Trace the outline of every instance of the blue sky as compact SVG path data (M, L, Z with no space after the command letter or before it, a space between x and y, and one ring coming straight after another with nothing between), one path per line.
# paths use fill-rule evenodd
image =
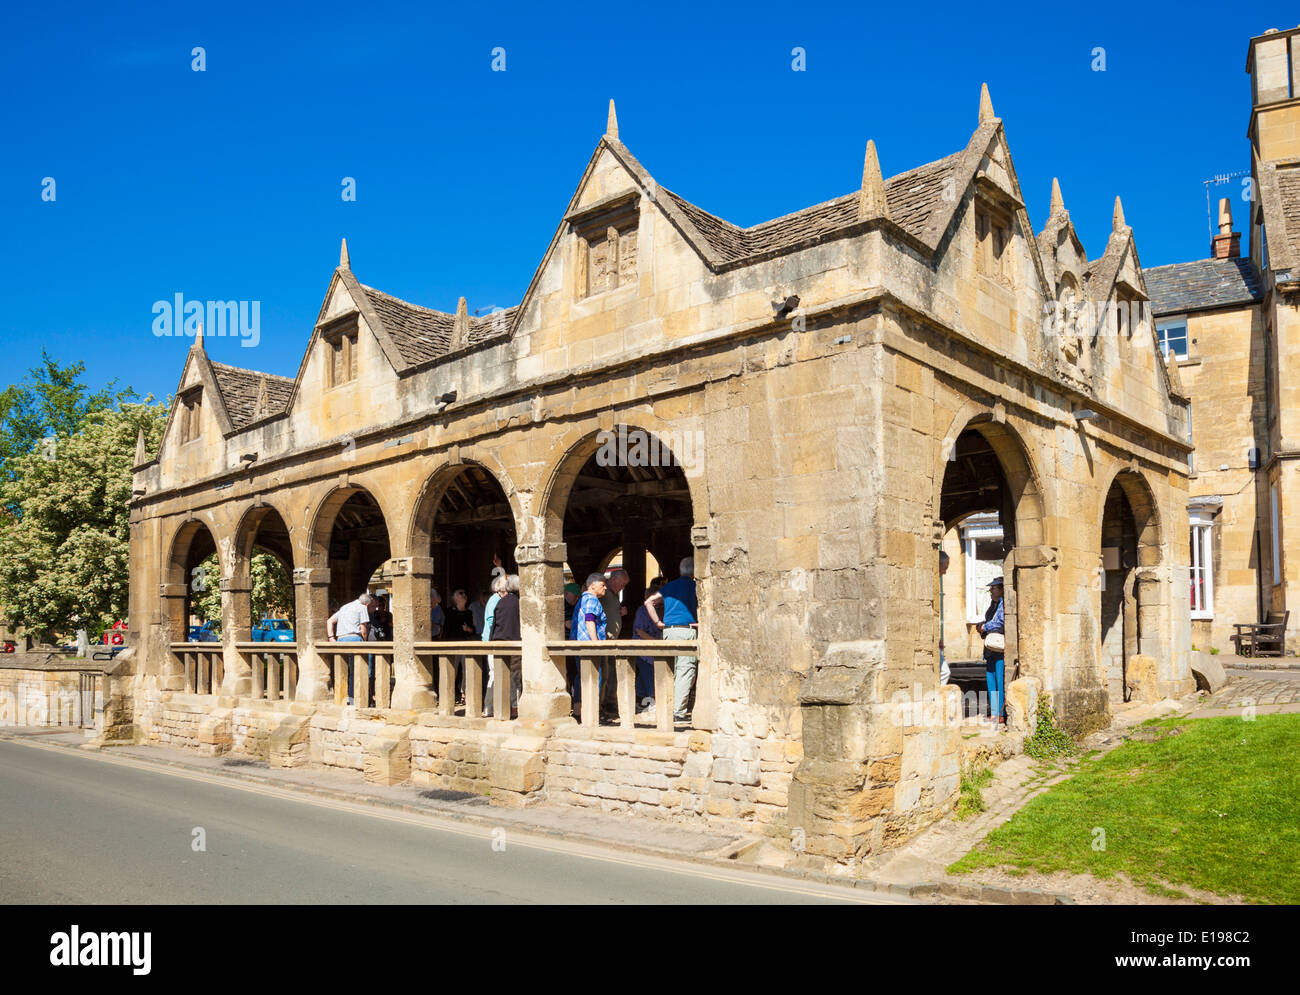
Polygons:
M189 339L153 335L153 302L174 298L261 301L261 339L256 349L229 338L208 343L214 360L294 376L345 235L358 279L416 303L451 311L462 294L472 309L518 303L605 125L607 100L617 100L621 137L660 183L727 220L747 226L856 189L866 141L874 137L887 176L961 149L976 126L979 84L986 80L1005 127L1035 229L1042 228L1054 174L1090 256L1103 249L1115 194L1120 193L1145 266L1207 255L1206 177L1249 169L1247 38L1296 20L1295 4L1116 4L1003 6L996 18L965 4L736 4L727 10L704 4L552 5L365 4L205 4L199 12L162 4L10 3L0 50L4 144L0 162L0 340L9 384L38 361L42 345L62 362L82 360L94 386L113 378L162 398L174 389ZM794 47L805 49L806 72L791 70ZM356 179L356 201L341 197L343 177ZM196 45L205 49L205 72L191 69ZM505 72L491 71L496 47L505 49ZM41 199L45 177L55 180L55 201ZM1092 69L1096 47L1105 48L1105 72ZM1238 179L1212 195L1240 194Z

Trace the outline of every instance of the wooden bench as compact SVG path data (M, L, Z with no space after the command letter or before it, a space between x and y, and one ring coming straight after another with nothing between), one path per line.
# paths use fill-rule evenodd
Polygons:
M1232 638L1236 641L1238 655L1256 657L1275 656L1279 657L1284 655L1286 629L1289 618L1289 612L1271 612L1267 616L1267 621L1263 623L1239 624L1234 625L1236 632Z

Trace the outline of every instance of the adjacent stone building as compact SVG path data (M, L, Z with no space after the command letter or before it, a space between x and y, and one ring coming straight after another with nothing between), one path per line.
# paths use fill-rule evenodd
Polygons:
M747 229L731 225L658 184L621 141L613 112L519 306L480 317L412 305L360 282L344 247L294 378L237 369L209 360L200 337L189 351L160 452L139 454L132 511L130 691L137 737L292 765L310 762L353 768L372 778L480 791L503 805L543 799L667 818L741 821L817 854L847 860L899 842L956 802L961 731L950 706L956 690L938 688L938 550L946 533L974 514L997 519L1007 580L1007 654L1017 721L1042 689L1075 731L1106 725L1113 700L1190 691L1188 595L1188 406L1157 345L1133 233L1117 200L1109 243L1089 259L1057 189L1043 229L1032 229L1004 131L984 90L974 132L948 156L885 179L869 142L860 186L847 195ZM693 556L700 597L700 673L690 728L637 725L626 706L618 726L573 721L565 680L563 567L581 578L621 549L628 565ZM429 589L484 585L495 553L521 577L523 686L517 720L455 710L445 654L429 638ZM330 608L357 595L379 568L393 594L394 640L370 646L381 674L379 708L347 708L329 682L339 652L324 631ZM250 642L249 560L254 547L272 552L293 572L298 640L269 659ZM184 643L195 569L214 550L221 567L223 644ZM634 607L647 578L634 576L623 600Z
M1270 31L1250 40L1246 67L1251 79L1251 111L1248 128L1253 165L1240 197L1220 200L1217 233L1211 239L1210 258L1149 269L1147 282L1162 348L1175 358L1184 392L1191 398L1192 431L1196 445L1189 488L1190 604L1195 646L1233 653L1235 625L1266 620L1270 612L1290 612L1285 644L1291 654L1300 650L1300 389L1296 376L1300 371L1300 107L1296 81L1300 68L1300 27L1285 31ZM1233 230L1234 204L1246 220L1248 247L1242 255L1241 234Z

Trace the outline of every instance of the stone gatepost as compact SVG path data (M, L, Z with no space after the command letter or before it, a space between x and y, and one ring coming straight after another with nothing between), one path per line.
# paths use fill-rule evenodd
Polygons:
M326 625L329 615L328 605L330 577L330 569L319 568L296 568L293 573L297 629L295 633L298 656L299 675L295 698L298 702L321 702L333 700L329 690L329 674L326 664L315 654L314 643L327 639Z
M236 643L250 641L252 637L251 600L251 585L246 572L244 577L221 577L219 583L221 598L222 622L222 642L224 674L221 690L223 694L244 697L251 696L253 687L252 668L245 659L236 649Z
M520 578L520 609L523 686L519 701L519 716L525 719L544 720L569 716L572 705L565 684L565 665L563 659L552 659L546 649L546 640L562 638L563 604L563 566L567 553L564 543L521 545L514 551Z
M430 639L431 589L434 571L433 557L412 556L391 559L388 564L392 600L395 685L392 698L393 709L410 710L432 708L437 704L432 669L416 656L414 643Z

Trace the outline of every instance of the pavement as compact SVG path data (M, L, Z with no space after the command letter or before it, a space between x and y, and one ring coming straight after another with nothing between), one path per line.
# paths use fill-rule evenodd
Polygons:
M749 867L735 859L753 840L671 824L541 806L520 811L488 807L484 800L445 792L367 785L354 775L324 770L284 771L150 747L86 750L84 735L65 731L9 729L0 738L0 903L345 903L916 904L909 896L860 882L837 883L822 875Z
M1300 668L1272 666L1265 668L1252 661L1250 665L1234 664L1224 667L1228 682L1216 693L1190 713L1190 717L1199 718L1241 715L1249 708L1257 715L1300 713Z
M907 902L1069 904L1070 894L995 887L948 875L946 869L1038 794L1072 774L1072 764L1049 765L1019 754L999 764L984 794L987 811L967 820L945 819L899 848L865 862L847 877L791 866L788 851L761 836L547 804L516 810L491 806L481 795L367 783L353 772L321 768L271 769L252 759L205 756L155 745L90 749L86 733L65 728L0 729L0 901L400 902ZM1149 718L1178 713L1191 717L1300 712L1300 669L1229 668L1226 687L1200 700L1122 706L1112 727L1088 738L1089 749L1109 751ZM177 847L176 817L190 828L217 826L225 870L217 875L192 876L213 861ZM513 851L530 854L522 866L495 857ZM505 866L515 873L509 882L497 873Z

